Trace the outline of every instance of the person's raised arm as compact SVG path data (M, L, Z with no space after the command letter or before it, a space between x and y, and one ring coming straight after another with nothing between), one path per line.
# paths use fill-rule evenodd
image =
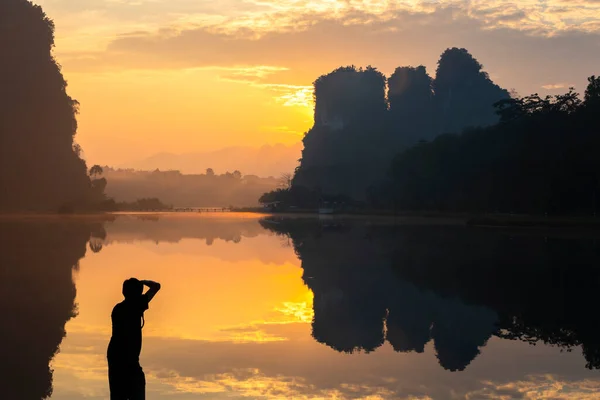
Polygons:
M149 288L149 289L145 294L148 298L148 302L149 300L150 302L160 289L161 287L160 283L148 280L143 280L140 282Z

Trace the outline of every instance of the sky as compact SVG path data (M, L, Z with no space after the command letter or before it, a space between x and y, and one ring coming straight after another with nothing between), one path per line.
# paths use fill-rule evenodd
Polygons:
M312 82L319 76L343 65L374 66L389 76L397 66L424 65L433 76L439 56L447 47L465 47L479 60L495 82L522 95L533 93L558 94L573 86L580 92L584 92L587 76L600 74L600 0L199 0L35 0L56 23L56 57L69 84L68 93L81 103L77 140L89 164L120 165L161 152L183 153L207 151L230 146L259 146L278 143L297 144L312 124Z

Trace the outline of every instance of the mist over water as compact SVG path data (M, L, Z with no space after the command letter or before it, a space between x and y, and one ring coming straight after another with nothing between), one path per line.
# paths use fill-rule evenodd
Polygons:
M108 399L106 348L110 335L110 311L121 298L121 282L132 276L160 281L163 288L146 313L141 361L147 376L149 399L227 398L452 398L480 398L504 396L532 398L592 398L600 387L596 302L600 249L595 235L545 231L513 232L467 228L459 224L404 219L272 218L250 214L178 215L144 214L93 218L3 218L0 223L2 269L2 306L6 320L2 336L7 354L2 363L1 389L13 399Z

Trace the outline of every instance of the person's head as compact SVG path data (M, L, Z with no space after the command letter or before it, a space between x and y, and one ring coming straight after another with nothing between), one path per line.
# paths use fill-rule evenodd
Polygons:
M141 281L135 278L131 278L124 281L123 286L122 292L126 300L127 299L133 299L142 295L143 291L143 285Z

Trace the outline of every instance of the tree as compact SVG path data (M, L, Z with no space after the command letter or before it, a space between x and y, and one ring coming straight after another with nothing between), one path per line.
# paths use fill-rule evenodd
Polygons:
M242 178L242 174L239 170L235 170L232 174L234 179L239 180L243 179Z
M98 176L102 176L103 172L104 172L102 167L101 166L96 164L97 165L92 166L89 171L89 175L94 178L95 178Z
M78 143L73 143L73 147L72 145L73 151L77 157L82 158L83 153L83 149L81 147Z
M398 207L405 209L428 209L448 211L487 212L512 212L534 214L571 214L594 215L600 205L598 193L600 189L600 164L597 155L600 151L600 113L591 111L587 102L583 103L575 91L571 88L567 93L543 98L536 94L521 98L511 98L497 103L498 112L502 118L500 123L488 127L466 130L461 134L448 134L439 136L430 143L424 143L402 152L395 158L391 171L393 182L391 193Z
M206 175L210 177L214 177L215 175L215 173L213 169L211 168L207 168L206 171Z
M586 90L584 99L586 106L593 107L600 107L600 77L592 76L588 78L588 85Z
M282 173L278 180L278 187L282 189L290 189L292 185L293 175L289 173Z
M107 180L104 178L98 178L100 179L95 179L91 181L92 193L92 200L96 203L100 203L105 200L106 200L106 196L105 191L107 184Z
M537 93L521 98L512 98L500 100L494 104L497 113L500 117L500 122L507 122L517 120L529 116L539 115L551 113L565 113L570 114L579 110L582 104L581 100L578 93L571 87L567 93L560 95L541 97Z

